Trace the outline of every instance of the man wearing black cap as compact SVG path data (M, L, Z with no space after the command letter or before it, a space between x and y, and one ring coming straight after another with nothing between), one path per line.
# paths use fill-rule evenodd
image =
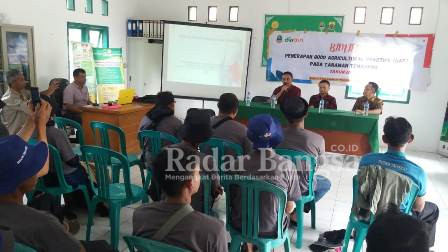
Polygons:
M208 175L212 182L210 207L211 207L216 197L224 192L221 186L220 187L218 172L213 166L213 160L212 156L202 153L198 151L199 144L208 140L212 134L210 115L205 110L191 110L187 115L183 124L180 130L180 135L182 139L181 143L168 146L171 148L187 148L194 151L194 153L200 158L200 169L201 175ZM193 195L191 204L194 209L203 213L203 204L204 206L203 197L203 185L202 182L198 192ZM154 201L154 193L157 182L152 178L150 189L149 189L151 197Z
M218 116L213 117L212 120L213 137L224 139L240 145L243 148L244 154L248 154L252 149L252 145L251 141L247 138L247 127L239 122L234 120L237 114L238 110L238 100L236 96L232 93L225 93L220 96L218 104L219 112Z
M300 97L287 97L284 102L279 106L289 123L287 128L284 129L284 133L285 137L283 141L279 146L279 148L292 149L292 150L303 151L312 155L316 158L317 166L323 165L324 160L323 156L325 153L325 142L323 137L304 128L304 120L308 113L308 104L306 100ZM320 175L316 175L313 179L314 183L315 199L316 202L322 198L329 190L331 186L330 180ZM309 176L309 172L305 172L299 171L300 184L302 192L306 194L308 193ZM309 204L304 206L304 211L308 212L310 208Z
M175 100L174 95L168 91L158 92L156 99L156 103L155 107L150 110L143 118L140 124L140 130L155 130L168 133L178 138L178 133L182 123L179 119L174 116L175 106Z

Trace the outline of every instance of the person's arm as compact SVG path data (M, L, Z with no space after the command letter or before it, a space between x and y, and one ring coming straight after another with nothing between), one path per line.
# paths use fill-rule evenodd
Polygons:
M47 137L46 132L46 125L50 117L51 113L51 105L47 102L43 100L41 100L41 104L39 108L37 110L36 126L37 130L37 136L38 134L37 140L45 143L48 145ZM46 162L40 171L38 172L37 177L41 177L47 174L49 169L49 155L47 151L47 157Z
M315 108L314 103L314 95L310 97L309 102L309 108Z
M382 114L382 109L372 109L371 111L370 109L368 113L371 114L378 114L378 115Z
M66 108L66 110L67 110L73 113L82 113L81 107L83 106L81 106L72 104L64 103L64 104Z
M60 82L59 80L55 79L53 79L50 83L48 89L44 91L41 92L41 95L45 95L49 97L59 88Z
M287 86L282 86L279 91L275 94L275 89L274 91L274 95L275 95L277 100L287 91L289 87Z
M425 206L425 200L423 196L421 197L417 197L415 201L413 206L413 210L420 213L421 212L422 212Z
M26 142L28 142L34 132L35 128L36 111L33 111L33 106L31 102L29 103L28 104L28 113L27 111L28 117L25 124L22 128L17 134L19 136Z

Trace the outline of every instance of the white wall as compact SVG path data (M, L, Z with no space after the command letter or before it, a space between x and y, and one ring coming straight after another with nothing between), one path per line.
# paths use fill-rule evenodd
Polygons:
M68 56L67 33L67 22L73 22L94 25L109 26L109 47L126 47L126 37L127 17L136 15L138 9L137 0L109 0L109 16L101 16L101 0L93 0L93 14L84 13L84 0L75 0L76 11L70 11L66 9L66 0L43 0L39 1L19 0L0 0L0 9L1 23L8 24L34 26L34 39L37 82L39 87L43 89L47 87L50 79L56 77L68 77Z
M448 19L438 12L447 13L447 0L424 0L402 1L380 0L374 1L342 0L338 1L330 0L277 0L273 1L261 0L233 0L229 1L205 0L192 0L188 1L180 0L142 0L145 6L140 18L187 21L187 6L198 6L198 23L207 23L207 11L209 5L218 6L218 24L251 27L253 33L248 82L248 86L252 95L269 95L279 83L265 82L265 68L261 66L261 54L262 50L264 18L265 14L318 15L339 15L344 16L343 32L380 33L410 33L414 34L423 33L436 33L436 42L433 53L432 72L432 85L424 92L412 92L410 104L402 104L386 103L380 124L381 129L385 118L389 116L405 116L413 125L416 138L410 149L433 152L437 150L441 128L447 100L448 86L445 82L444 73L448 55L448 50L446 46L448 39L446 34ZM355 100L344 99L345 91L345 86L333 86L331 91L338 101L338 108L350 110ZM422 25L416 26L408 25L410 6L424 7ZM389 7L395 7L393 25L379 25L382 6ZM354 6L367 6L366 24L358 25L353 24ZM228 23L228 8L232 5L239 6L239 23ZM316 85L300 85L304 97L309 98L312 94L317 93ZM158 69L160 66L152 66Z

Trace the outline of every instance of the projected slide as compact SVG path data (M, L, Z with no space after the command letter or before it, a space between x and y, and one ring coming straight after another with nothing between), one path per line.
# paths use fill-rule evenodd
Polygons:
M231 29L183 24L169 24L165 24L162 90L171 90L177 95L181 95L211 98L218 98L221 93L228 92L234 92L241 100L244 96L246 82L250 37L251 32L246 30Z

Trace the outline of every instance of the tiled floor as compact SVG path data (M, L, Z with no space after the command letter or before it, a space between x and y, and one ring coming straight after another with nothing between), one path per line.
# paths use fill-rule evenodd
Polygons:
M318 238L319 233L330 230L344 229L347 223L352 200L352 178L356 171L357 165L357 158L339 155L330 155L326 162L325 166L321 167L318 173L329 178L332 184L331 190L325 195L323 199L317 203L317 211L316 230L310 229L310 218L309 213L305 215L305 225L303 239L303 248L299 250L292 246L292 251L310 251L307 247ZM435 203L439 206L440 211L440 215L437 227L437 232L436 243L433 251L441 252L446 250L448 246L448 241L446 238L448 231L448 159L440 156L436 154L415 152L409 152L408 158L420 165L427 171L429 180L426 199ZM109 222L107 218L96 217L92 232L92 239L101 239L110 240ZM129 207L123 208L121 214L121 235L127 235L132 233L132 217L133 211L139 204ZM80 232L75 236L79 239L85 239L85 235L86 213L79 212L78 216L82 225ZM223 199L214 207L220 219L224 220L225 208ZM128 251L123 240L120 240L120 251ZM290 230L292 244L295 244L295 230ZM133 176L133 179L137 184L140 178L136 172ZM284 251L280 248L275 251Z

